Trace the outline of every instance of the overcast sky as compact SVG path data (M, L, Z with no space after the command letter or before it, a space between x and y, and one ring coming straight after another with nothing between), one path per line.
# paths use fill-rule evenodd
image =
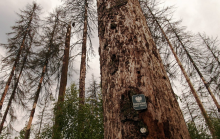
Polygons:
M188 31L191 31L195 33L199 32L203 33L204 32L211 36L219 36L220 34L220 17L220 1L218 0L165 0L164 5L175 5L175 10L174 17L177 19L181 19L183 20L182 25L186 26ZM19 9L23 9L30 0L0 0L0 43L6 43L7 41L7 36L4 34L11 31L10 28L14 23L18 17L16 16L15 12L19 12ZM93 40L94 46L96 53L96 57L91 60L90 64L91 68L88 72L88 75L91 75L93 72L97 78L100 76L99 71L99 57L97 49L98 47L98 39L96 35ZM61 4L61 0L37 0L35 1L42 5L43 10L43 14L44 16L49 12L50 12L57 6ZM75 74L74 77L74 81L78 82L78 78L79 74ZM4 56L5 52L4 49L0 48L0 54ZM76 65L76 69L79 69L79 65L80 64ZM78 61L74 63L80 62L80 59L76 59Z
M183 19L182 25L186 26L188 31L192 31L193 33L202 32L200 33L206 32L207 35L215 37L220 35L220 0L165 0L164 6L169 5L175 5L176 9L174 16L177 19ZM24 9L26 5L31 0L0 0L0 43L7 43L7 38L6 33L11 31L10 27L14 24L17 18L18 18L15 12L19 12L19 9ZM92 58L90 64L91 68L87 74L87 85L88 87L88 82L91 77L92 72L97 79L100 75L99 62L99 57L97 49L98 49L98 38L96 35L93 42L96 54L96 57ZM42 6L43 10L43 15L46 16L48 12L51 12L57 5L61 4L61 0L35 0ZM74 66L78 71L80 66L80 58L78 58ZM78 82L79 74L74 74L73 79L71 80ZM0 55L3 55L7 52L2 48L0 46Z

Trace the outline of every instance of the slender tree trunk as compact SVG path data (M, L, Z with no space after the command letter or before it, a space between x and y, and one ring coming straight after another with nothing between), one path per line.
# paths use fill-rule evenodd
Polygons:
M100 48L99 48L101 72L101 82L103 99L104 121L104 139L139 139L141 138L146 139L168 139L189 139L190 137L181 111L173 91L159 54L146 23L146 20L143 14L138 0L98 0L98 6L99 40ZM134 110L132 106L131 97L137 94L144 94L147 99L147 109L139 111ZM148 129L148 135L140 133L140 129L144 127Z
M49 44L50 45L48 49L48 52L47 52L45 61L42 71L40 80L38 86L36 93L35 91L35 96L33 106L30 114L29 121L27 125L25 133L25 138L23 139L29 139L30 134L30 130L32 122L34 115L38 100L40 94L41 88L45 73L46 73L48 62L50 54L51 46L53 46L54 36L55 30L57 26L58 19L58 15L56 16L57 20L55 22L55 26L54 24L53 30L51 34L51 38Z
M20 58L20 56L25 46L24 47L25 43L26 37L28 33L32 20L32 18L33 14L36 9L36 4L34 4L33 9L33 11L30 17L30 19L28 23L27 28L25 33L20 47L17 54L14 64L11 71L7 82L3 93L2 92L2 96L0 102L0 111L2 108L2 106L8 90L13 76L14 74L14 72L16 68Z
M78 120L78 135L79 135L83 132L84 126L83 124L84 120L84 114L82 108L83 104L84 106L85 98L85 86L86 70L86 55L87 55L86 53L87 49L86 51L87 37L87 32L88 16L87 14L88 6L87 0L84 0L85 4L84 21L83 38L82 49L81 60L80 71L79 88L79 103Z
M66 88L67 82L68 65L69 61L69 54L70 44L71 28L71 23L70 23L67 28L66 38L65 43L65 48L64 52L63 63L61 73L60 87L59 90L58 103L61 102L65 101L64 100Z
M0 134L1 134L3 127L5 121L8 113L8 111L11 105L12 101L14 98L18 84L23 71L23 69L26 63L28 54L30 53L28 52L27 53L24 58L23 61L22 67L21 67L19 75L15 83L14 88L11 95L6 109L3 117L1 122L0 129ZM32 47L29 47L28 50L29 51L29 49Z
M201 101L200 100L199 96L198 96L196 91L193 86L193 85L190 80L190 79L187 74L182 64L174 50L173 47L165 33L159 23L156 19L149 7L148 8L148 9L151 14L158 25L164 37L165 37L168 44L178 64L188 84L191 90L191 91L195 98L197 103L198 104L203 116L204 116L206 122L211 133L214 139L215 137L215 132L213 128L212 124L205 110Z
M39 96L41 88L45 73L47 69L48 60L48 58L44 64L43 70L42 71L40 80L38 86L38 88L35 94L35 97L33 105L30 116L29 121L27 125L25 135L25 139L29 139L30 134L30 130L31 126L35 111L37 104L37 103Z
M9 77L7 82L3 93L1 98L0 105L0 111L2 108L2 106L8 90L13 76L14 76L14 72L17 66L17 64L20 58L21 53L23 49L27 33L26 33L24 37L23 36L22 44L19 49L18 52L17 56L16 57L15 62L12 69Z
M220 62L218 58L213 52L211 49L211 48L205 39L200 33L199 35L200 37L203 41L207 47L211 52L213 56L218 63L219 66L220 64Z
M85 100L85 86L86 70L86 51L87 35L87 31L88 17L87 13L88 5L87 0L85 0L85 6L84 21L83 37L82 51L81 60L80 72L79 87L79 97L80 99L79 104L83 105Z
M198 68L196 64L189 53L185 46L180 39L180 38L176 32L172 27L170 23L168 24L170 25L178 40L185 51L189 59L193 65L200 77L209 93L213 100L218 110L219 113L220 111L220 106L217 101L207 82Z
M44 112L46 108L46 103L48 102L45 102L45 105L43 109L41 117L39 130L38 133L37 138L40 139L40 136L39 138L40 134L43 121L44 113Z
M22 67L21 67L19 75L14 86L14 88L11 95L6 109L3 117L2 120L0 127L0 134L1 134L3 127L5 121L8 113L8 111L11 105L13 98L14 100L14 95L15 95L18 84L23 71L23 69L26 63L30 48L31 48L31 45L30 45L27 51L27 53L24 58L23 61ZM32 36L31 43L33 41L33 37Z
M195 126L195 122L194 119L190 110L190 107L186 99L186 97L183 93L183 97L186 103L187 108L188 110L193 123Z
M65 94L67 82L68 65L69 61L69 53L70 45L71 29L71 23L70 23L67 28L66 38L65 43L65 48L64 52L63 63L61 72L61 76L59 92L57 106L57 111L55 115L55 126L54 124L55 129L53 131L53 135L56 135L52 137L55 139L56 138L60 139L58 138L60 138L58 134L61 131L60 126L59 117L61 117L62 113L61 115L60 110L62 110L62 104L64 101Z

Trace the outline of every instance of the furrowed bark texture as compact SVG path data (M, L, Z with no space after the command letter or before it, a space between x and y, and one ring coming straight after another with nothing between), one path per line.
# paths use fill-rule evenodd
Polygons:
M79 98L80 98L79 102L80 104L84 104L85 96L85 86L86 70L86 51L87 35L87 24L88 20L87 9L88 7L87 0L85 0L85 6L84 21L83 37L82 51L81 60L80 73L79 88Z
M27 34L28 34L28 30L30 27L32 21L32 17L37 7L37 6L35 3L33 6L33 10L30 16L30 19L28 23L27 28L24 35L21 45L18 51L18 53L15 60L14 64L10 73L10 75L7 82L3 93L2 94L1 100L0 103L0 111L2 108L2 106L8 90L13 76L14 76L14 72L16 68L20 58L20 56L25 46L24 46Z
M101 81L103 97L104 121L104 133L105 139L168 139L188 139L190 138L183 116L171 87L168 77L164 68L159 54L146 23L146 20L142 12L138 0L98 0L98 15L100 48L99 48L101 71ZM135 111L132 106L131 97L136 94L144 94L146 97L148 106L147 110ZM146 136L140 133L140 127L147 127L150 133Z

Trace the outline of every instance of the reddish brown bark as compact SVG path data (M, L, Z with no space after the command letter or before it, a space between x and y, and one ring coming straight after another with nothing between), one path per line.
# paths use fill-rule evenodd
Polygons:
M24 68L27 60L28 54L29 56L29 51L31 47L31 44L30 45L28 49L27 53L24 57L22 67L21 67L19 75L14 86L11 96L10 96L8 104L3 117L2 120L0 127L0 134L1 134L3 127L5 121L8 113L8 111L11 105L13 98L14 100L14 95L15 95L18 84ZM32 44L33 41L33 37L35 36L32 36L31 41Z
M2 96L0 102L0 111L2 108L2 106L8 90L13 76L14 76L14 72L16 68L20 58L21 53L23 50L25 46L24 47L25 43L26 37L28 33L32 20L32 17L37 7L37 6L35 3L33 6L33 12L31 14L30 19L28 23L27 28L25 33L20 47L17 54L14 64L11 71L7 82L3 93L2 92Z
M220 111L220 106L215 97L209 86L209 85L203 76L196 64L190 55L188 51L185 46L180 39L180 38L174 29L173 30L173 31L175 34L178 40L185 51L187 55L190 60L190 61L193 65L200 77L209 93L215 104L218 110L219 113Z
M46 57L42 71L40 78L40 79L37 90L35 93L35 96L32 108L29 119L28 123L26 128L25 135L24 139L29 139L31 126L32 124L32 119L33 121L35 111L37 104L41 89L42 84L44 77L44 76L46 72L49 58L50 54L51 48L53 45L55 30L57 26L58 18L58 14L60 13L57 13L55 24L54 23L53 29L52 31L50 40L49 45L48 51L46 55Z
M85 86L86 70L86 51L87 35L87 31L88 17L87 13L88 5L87 0L85 0L85 6L84 21L83 37L82 52L81 59L80 72L79 87L79 98L80 98L79 102L80 104L84 104L85 98Z
M205 109L204 108L202 103L196 91L193 86L193 85L190 80L190 79L187 74L182 64L173 48L172 44L171 43L166 35L166 34L162 28L159 23L156 19L152 12L151 12L150 8L148 8L151 14L155 20L160 29L168 44L178 64L188 84L191 90L191 91L195 98L198 105L205 120L211 133L214 139L215 137L215 132L213 128L212 124L207 114Z
M33 118L34 118L35 108L36 110L37 103L39 96L42 84L46 70L47 69L48 59L47 59L45 63L42 71L40 80L38 86L38 88L35 94L35 97L32 109L30 115L29 121L27 125L25 135L25 139L29 139L30 134L30 130Z
M23 39L22 44L18 51L17 58L16 56L15 62L12 69L9 77L7 82L3 93L1 98L0 105L0 111L2 108L2 106L8 90L13 76L14 76L14 72L17 66L17 64L20 58L21 53L24 47L24 43L26 38L27 33L26 33Z
M37 138L40 138L40 135L43 122L44 114L46 107L47 103L46 105L47 102L45 102L45 105L42 111L40 122L40 126L37 134Z
M57 106L57 113L55 117L55 126L54 124L55 129L53 131L53 135L57 134L54 132L60 132L61 129L59 129L60 125L59 119L60 115L59 111L62 109L62 102L64 102L65 92L66 91L67 79L68 68L69 58L70 41L71 33L71 23L70 23L67 28L66 38L65 43L65 48L64 52L63 63L61 72L61 76L59 92ZM59 138L59 136L53 136L54 139L57 138Z
M14 86L14 88L11 95L6 109L3 117L1 122L0 129L0 134L1 134L3 127L5 121L8 113L8 111L11 105L13 98L14 100L14 96L16 92L16 91L20 78L23 71L24 66L25 66L28 54L28 52L24 58L22 66L20 70L19 76L18 77ZM30 47L29 48L30 50Z
M105 139L138 139L142 138L149 139L188 139L190 138L183 116L171 87L170 83L159 54L146 23L146 20L143 14L138 0L98 0L98 6L99 40L100 48L99 48L101 72L101 80L103 100L104 118L104 135ZM146 110L136 111L132 108L131 96L135 94L142 94L146 95L148 108ZM147 127L150 133L146 136L140 133L140 127Z
M67 82L68 65L69 61L69 54L70 44L71 28L71 24L69 24L67 28L66 38L65 43L65 47L63 60L63 64L61 72L61 76L60 85L58 99L58 103L61 102L63 102L64 101L65 93Z

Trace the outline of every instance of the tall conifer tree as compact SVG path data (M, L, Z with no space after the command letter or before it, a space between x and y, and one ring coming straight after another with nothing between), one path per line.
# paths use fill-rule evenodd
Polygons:
M203 116L204 116L206 122L211 133L213 137L214 139L215 137L215 130L213 128L212 124L204 107L198 95L198 94L193 85L183 66L176 53L174 50L174 48L171 43L169 39L166 35L166 34L158 21L148 6L148 9L152 16L155 21L159 27L167 42L168 43L171 50L181 70L190 88L192 93L194 96L197 103L198 104ZM176 35L177 35L176 32L173 33ZM193 63L194 65L195 67L195 63ZM178 39L179 41L181 40L179 39ZM185 49L184 49L185 51L187 50ZM189 55L190 54L186 55L189 56ZM177 37L179 36L175 36ZM191 59L192 61L192 58Z
M62 24L59 19L62 14L61 10L57 8L53 14L52 12L46 21L46 25L47 24L44 28L44 33L42 36L42 45L44 46L43 50L38 53L38 59L36 58L33 63L34 65L38 62L40 64L38 68L41 70L38 83L37 89L34 95L34 100L33 104L28 123L26 128L25 135L25 139L28 139L30 135L30 130L32 122L34 117L35 111L40 95L41 90L45 80L46 80L46 84L48 82L49 78L55 74L59 69L60 61L59 62L60 53L60 49L64 44L63 36L65 36L63 31L63 27Z
M39 19L40 9L39 5L36 4L38 3L33 2L33 4L27 6L25 10L21 10L21 12L22 13L18 14L20 18L16 23L16 25L12 27L13 32L7 34L11 35L15 35L13 37L8 39L8 44L4 44L3 46L5 46L8 51L8 55L3 59L3 63L5 63L7 67L8 65L13 63L13 65L10 74L6 83L4 91L2 94L0 104L0 111L2 108L2 106L9 88L15 71L18 66L19 61L22 56L22 52L23 54L25 49L29 49L28 42L32 41L33 39L33 34L36 33L37 29L40 26L38 25Z
M75 23L75 27L76 26L74 30L75 33L80 33L81 36L82 34L82 39L80 38L82 41L81 40L82 45L81 50L81 61L80 68L79 87L79 95L80 99L81 99L79 103L82 105L84 104L85 96L85 86L86 72L86 68L88 64L87 62L89 58L88 55L89 49L92 55L93 53L93 49L91 41L92 33L93 30L96 25L96 13L94 7L94 1L92 0L63 0L65 1L65 5L64 8L67 14L67 16L71 16L73 19ZM88 44L90 44L89 48L88 45Z

